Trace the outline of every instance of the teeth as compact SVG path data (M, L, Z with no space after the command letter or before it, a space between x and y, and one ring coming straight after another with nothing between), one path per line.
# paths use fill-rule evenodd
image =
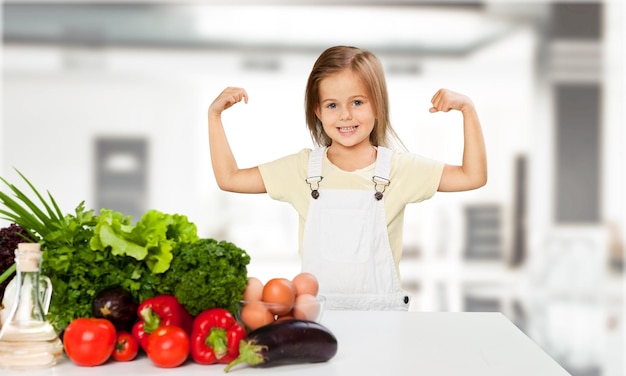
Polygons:
M357 128L354 126L350 126L352 127L340 127L339 130L341 132L351 132L355 130Z

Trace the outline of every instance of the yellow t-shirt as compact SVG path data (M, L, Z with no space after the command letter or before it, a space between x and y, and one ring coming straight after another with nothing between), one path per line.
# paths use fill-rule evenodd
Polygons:
M443 169L443 163L413 153L398 151L393 151L390 174L390 184L385 188L384 197L386 220L390 244L397 270L401 259L403 240L403 226L405 206L409 203L416 203L431 198L437 190ZM293 154L259 166L260 171L267 191L270 197L276 200L290 203L295 209L299 215L299 252L301 252L302 241L311 195L311 189L306 182L310 149L302 149L298 154ZM320 189L354 189L373 190L372 178L374 174L375 164L349 173L332 164L325 154L322 164L322 171L323 179L320 183Z

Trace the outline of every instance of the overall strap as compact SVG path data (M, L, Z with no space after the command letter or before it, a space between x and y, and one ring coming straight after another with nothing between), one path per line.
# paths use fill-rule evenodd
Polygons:
M322 163L326 148L327 147L319 147L312 150L309 157L308 168L308 178L306 179L321 178L317 181L321 180L322 172Z
M374 178L381 178L385 180L389 181L389 178L391 166L391 161L393 153L392 150L382 146L378 146L378 152L375 169L375 173Z
M322 163L325 153L326 147L319 147L312 150L309 157L308 166L308 176L305 180L309 186L311 190L311 196L316 200L319 196L319 182L323 179L322 172Z

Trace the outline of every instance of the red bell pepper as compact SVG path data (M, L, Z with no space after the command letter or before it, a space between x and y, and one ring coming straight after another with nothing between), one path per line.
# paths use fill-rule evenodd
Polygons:
M139 320L134 325L131 332L145 351L149 335L160 326L176 326L181 327L190 335L193 323L193 318L175 296L171 295L160 295L147 299L140 303L137 311Z
M202 312L194 319L191 337L191 356L194 361L201 364L229 363L238 357L240 341L245 338L246 332L243 326L234 317L228 310L221 308L211 308Z

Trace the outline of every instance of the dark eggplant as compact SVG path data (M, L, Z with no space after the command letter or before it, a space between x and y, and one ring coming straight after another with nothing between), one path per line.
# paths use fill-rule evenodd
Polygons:
M110 287L98 292L94 298L92 304L92 309L94 317L107 319L112 322L116 329L130 331L137 318L137 312L138 304L133 297L130 292L120 287Z
M258 328L250 332L245 339L240 342L240 355L225 367L224 371L228 372L235 364L246 363L253 367L269 367L288 364L326 362L336 355L338 346L337 339L329 329L317 322L295 319L278 321Z

